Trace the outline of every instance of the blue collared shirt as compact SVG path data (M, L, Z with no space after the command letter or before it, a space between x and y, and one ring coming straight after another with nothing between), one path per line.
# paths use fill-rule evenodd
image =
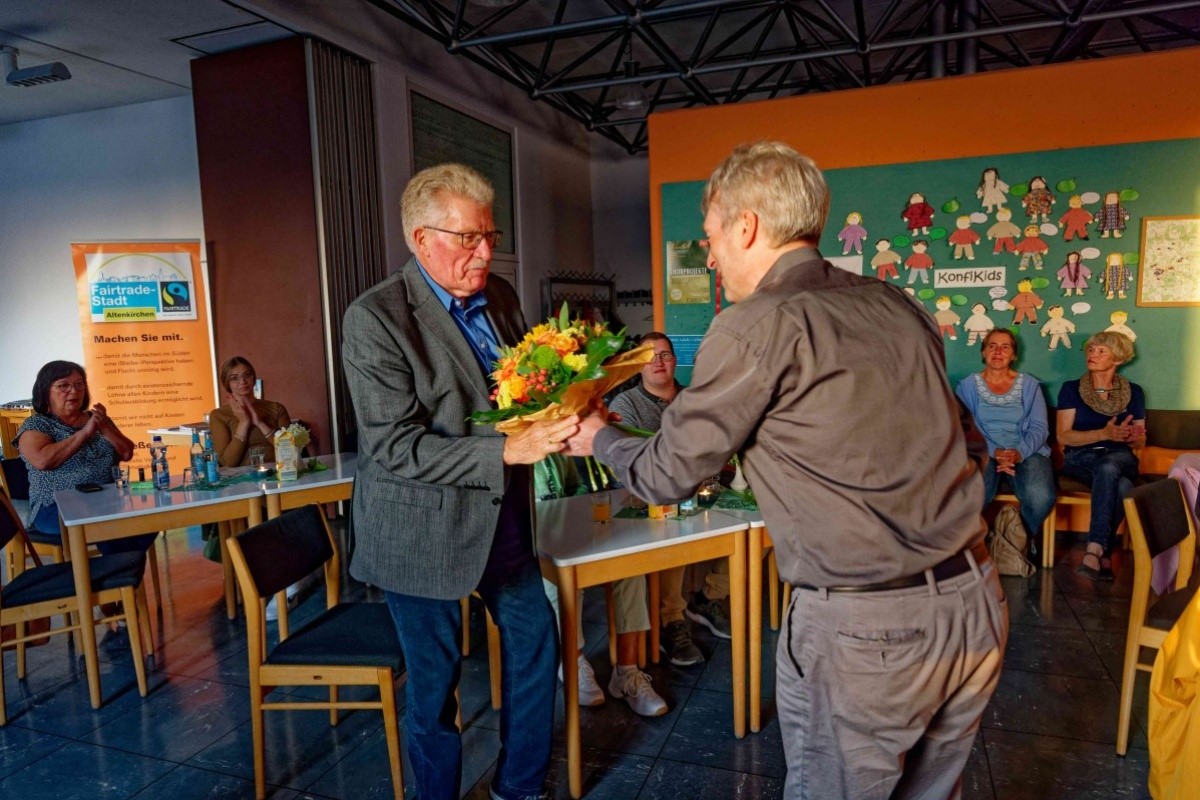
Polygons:
M432 279L423 266L417 261L418 268L443 307L450 313L485 373L490 375L494 363L500 356L500 344L485 312L487 301L483 290L463 299L455 298Z

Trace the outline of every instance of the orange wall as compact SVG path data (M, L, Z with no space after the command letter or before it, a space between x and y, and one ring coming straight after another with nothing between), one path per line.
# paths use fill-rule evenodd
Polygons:
M648 126L654 315L656 330L663 328L662 270L663 262L661 190L662 184L706 179L715 165L739 144L760 139L780 139L812 157L824 169L831 169L1194 137L1200 136L1200 46L1168 52L1070 63L803 96L756 103L685 110L651 115Z

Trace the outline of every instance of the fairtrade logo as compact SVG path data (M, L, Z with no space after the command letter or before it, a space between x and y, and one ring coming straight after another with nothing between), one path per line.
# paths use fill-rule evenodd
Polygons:
M162 313L179 313L190 312L192 308L190 292L188 284L180 281L160 282L160 294L162 301Z

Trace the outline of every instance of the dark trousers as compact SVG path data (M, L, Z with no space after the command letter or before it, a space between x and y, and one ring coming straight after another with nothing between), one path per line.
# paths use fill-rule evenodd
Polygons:
M507 800L541 794L549 766L557 685L558 645L552 609L545 595L536 562L532 560L501 580L483 583L478 590L501 633L502 671L501 749L492 785L496 795ZM459 800L462 747L456 721L458 708L455 696L461 673L460 641L463 622L459 600L438 600L390 592L385 593L405 657L407 674L405 732L418 800Z
M1091 487L1091 510L1087 542L1101 545L1106 555L1112 551L1116 531L1124 519L1123 499L1129 492L1138 476L1138 459L1128 448L1115 450L1093 447L1066 448L1064 452L1063 474L1087 484Z

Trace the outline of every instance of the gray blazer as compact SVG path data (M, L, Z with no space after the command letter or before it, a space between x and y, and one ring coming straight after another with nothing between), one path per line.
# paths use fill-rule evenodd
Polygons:
M474 425L466 419L472 412L490 408L487 380L462 332L426 282L413 258L400 271L363 294L350 305L344 317L342 352L345 372L357 420L359 459L353 502L353 549L349 570L355 578L390 591L435 599L457 599L474 591L483 573L497 525L503 494L510 485L516 490L529 491L528 467L505 467L502 460L504 438L491 426ZM507 281L492 275L485 286L487 316L501 344L514 345L526 331L516 294Z

